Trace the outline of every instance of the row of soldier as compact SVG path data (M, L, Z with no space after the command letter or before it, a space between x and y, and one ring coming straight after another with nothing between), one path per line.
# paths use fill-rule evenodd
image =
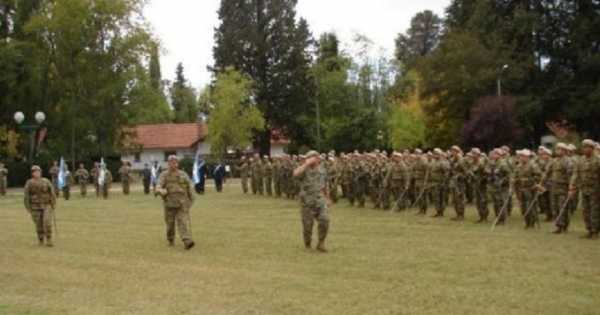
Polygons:
M426 153L420 150L388 153L379 151L361 154L357 152L337 155L333 152L321 155L323 182L327 189L330 200L335 204L339 197L346 198L352 206L364 207L368 198L375 208L403 211L416 206L419 215L426 215L431 204L435 210L433 217L442 218L450 204L455 212L454 220L461 221L465 219L465 205L472 201L479 216L477 223L488 222L491 208L495 216L494 225L505 223L513 208L513 198L517 200L526 229L539 226L539 214L545 216L545 221L555 223L555 234L567 233L572 215L581 204L585 226L588 232L584 237L597 239L600 226L600 145L592 140L584 140L581 144L581 152L572 144L557 143L553 152L542 145L535 153L527 149L518 151L513 156L509 147L496 148L487 154L476 148L465 154L457 145L446 151L435 149ZM300 192L299 181L292 176L293 170L303 163L304 156L283 155L272 158L255 156L249 158L243 157L238 167L241 177L243 192L296 199Z

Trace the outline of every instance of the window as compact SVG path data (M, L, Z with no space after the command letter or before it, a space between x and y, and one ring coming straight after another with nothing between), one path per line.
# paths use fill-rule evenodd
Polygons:
M175 151L165 151L164 154L164 160L165 162L168 161L168 157L171 155L177 155L177 152Z
M134 162L138 163L141 162L141 152L136 152L134 155Z

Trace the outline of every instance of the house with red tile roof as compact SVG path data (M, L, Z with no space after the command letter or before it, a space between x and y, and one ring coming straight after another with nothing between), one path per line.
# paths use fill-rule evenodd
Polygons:
M169 155L176 155L180 158L193 158L198 154L205 157L210 155L210 144L208 140L208 126L204 123L186 123L172 124L159 124L139 125L134 127L127 142L126 149L123 153L122 159L131 162L133 169L139 170L143 168L146 163L150 165L157 161L164 166ZM285 147L289 144L289 140L277 131L272 131L271 154L272 156L284 153ZM247 151L252 152L253 148L248 148Z

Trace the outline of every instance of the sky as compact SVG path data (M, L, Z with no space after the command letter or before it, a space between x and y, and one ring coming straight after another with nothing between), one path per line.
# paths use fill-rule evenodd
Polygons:
M429 9L441 16L451 0L298 0L297 15L306 19L315 38L325 32L335 32L341 40L343 48L350 52L354 49L351 44L355 34L365 35L373 41L372 54L384 53L391 58L394 50L394 40L399 32L405 32L409 26L411 18L418 12ZM186 76L193 86L198 89L209 83L211 76L206 67L213 62L212 53L214 29L219 23L217 12L221 0L151 0L145 11L145 15L155 35L161 42L163 49L161 53L161 65L163 78L173 80L176 66L179 62L183 63Z

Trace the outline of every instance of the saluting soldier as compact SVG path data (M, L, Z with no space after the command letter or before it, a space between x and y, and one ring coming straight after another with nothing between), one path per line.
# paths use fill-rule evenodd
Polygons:
M188 175L183 171L178 169L178 158L174 155L168 156L168 169L161 173L156 193L162 196L164 203L166 230L167 239L169 246L174 246L175 230L175 224L177 224L177 230L186 250L193 248L195 244L192 237L189 212L194 200L193 185Z
M326 181L322 177L320 170L320 155L315 151L309 151L303 164L294 170L293 176L300 180L300 185L301 189L300 198L302 206L301 212L304 242L306 249L310 249L312 240L313 226L315 219L318 223L318 244L316 249L321 252L328 252L325 246L325 242L329 228L329 219L326 201L328 198Z
M75 174L75 177L80 187L80 193L82 197L85 197L87 193L87 185L89 181L90 174L89 173L85 168L83 163L80 163L78 169Z
M26 182L24 190L24 203L27 210L31 216L35 226L38 239L40 245L44 245L44 240L47 247L53 247L52 236L52 225L54 212L56 204L56 197L53 185L49 180L41 176L41 168L35 164L31 169L33 177Z

